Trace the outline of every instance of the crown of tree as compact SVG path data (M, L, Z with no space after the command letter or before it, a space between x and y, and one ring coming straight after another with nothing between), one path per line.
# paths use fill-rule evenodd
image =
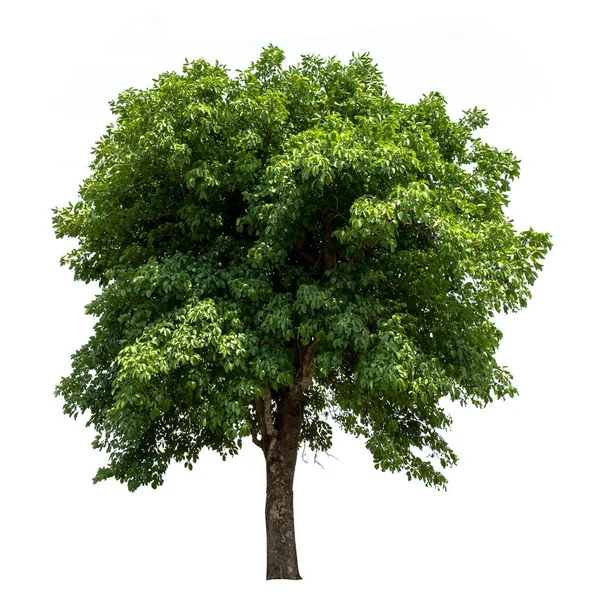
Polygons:
M550 243L548 234L516 230L505 214L511 180L519 175L519 162L512 153L486 144L474 133L488 122L485 112L475 107L453 122L439 93L431 93L412 106L397 102L385 92L382 76L368 55L356 55L348 62L305 55L297 65L285 67L283 51L270 45L248 69L231 75L224 65L199 60L185 63L182 73L163 73L148 90L126 89L111 106L116 119L94 148L90 174L80 188L80 200L54 212L56 236L77 238L78 246L61 259L81 282L98 282L102 291L86 308L97 320L92 338L73 355L72 372L56 387L68 416L85 414L97 433L94 446L109 453L108 465L100 469L94 481L114 477L134 490L141 485L159 486L172 460L191 467L204 447L228 456L237 453L248 436L264 451L267 467L267 531L271 538L267 577L299 578L293 547L283 539L293 525L291 491L298 447L304 443L314 450L329 450L333 424L364 439L377 468L401 472L438 488L446 485L443 469L458 460L441 435L451 422L439 402L445 398L481 406L516 393L509 372L494 359L502 335L492 320L495 313L523 308Z

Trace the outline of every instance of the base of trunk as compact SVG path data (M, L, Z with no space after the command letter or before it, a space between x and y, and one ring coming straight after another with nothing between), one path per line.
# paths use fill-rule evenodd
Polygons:
M283 569L280 569L278 573L273 572L271 573L267 569L267 575L266 580L275 580L279 579L290 580L301 580L302 578L297 570L291 570L287 573L283 572Z
M298 566L295 538L293 502L293 464L291 470L280 463L267 468L267 496L265 509L267 541L267 580L274 579L284 579L297 580L301 579Z
M255 398L255 407L261 435L260 445L264 454L266 465L266 504L265 508L267 549L267 579L282 579L297 580L301 579L298 568L295 538L293 499L293 483L303 418L302 395L310 383L310 374L309 370L312 354L307 351L299 355L299 374L296 375L294 385L285 392L278 393L274 399L269 388L265 390L264 398ZM277 407L274 414L273 401Z

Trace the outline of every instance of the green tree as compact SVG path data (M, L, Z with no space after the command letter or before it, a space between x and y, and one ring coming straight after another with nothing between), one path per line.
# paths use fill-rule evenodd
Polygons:
M448 117L443 96L432 92L413 105L400 104L386 93L381 75L368 55L353 56L348 64L311 55L285 69L283 51L270 45L249 68L232 76L222 63L186 62L181 73L163 73L148 90L127 89L110 105L116 118L95 146L90 176L82 183L79 201L53 212L56 236L77 238L78 245L61 259L80 281L98 283L101 291L85 310L98 318L91 339L72 356L72 372L56 386L68 416L84 414L97 433L93 446L109 453L108 464L96 474L95 482L113 477L133 490L143 485L159 486L172 460L191 468L203 447L234 456L247 436L262 450L266 463L267 578L300 579L295 548L292 488L298 449L304 443L317 452L330 449L333 422L347 432L364 438L378 469L403 472L433 487L446 487L442 470L458 461L441 434L451 424L439 401L445 398L481 406L516 393L509 374L494 358L502 334L492 321L495 313L523 308L550 244L549 234L516 230L504 213L511 181L519 175L519 162L510 151L497 150L473 134L488 122L485 112L475 107L455 122Z

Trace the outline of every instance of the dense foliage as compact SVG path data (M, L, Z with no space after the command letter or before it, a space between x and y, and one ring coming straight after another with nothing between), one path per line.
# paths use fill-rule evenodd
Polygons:
M456 457L440 434L451 424L439 401L445 398L480 406L515 393L509 373L494 358L502 334L491 319L497 311L515 311L525 306L542 260L550 247L549 235L528 230L519 233L504 213L511 181L519 175L519 163L512 153L488 145L473 133L488 122L484 110L466 110L458 121L449 118L442 95L432 92L413 106L397 102L386 93L381 75L367 55L354 56L348 63L306 55L296 66L284 67L282 50L269 46L248 69L231 75L224 65L199 60L185 63L182 73L163 73L149 90L126 89L111 106L116 119L94 148L90 176L81 184L80 200L54 212L56 236L77 238L79 245L62 259L78 280L98 282L102 291L87 307L87 313L98 317L92 338L73 355L72 372L56 387L68 415L86 414L97 433L95 446L109 452L109 464L98 472L96 481L112 477L130 486L159 485L170 461L182 461L191 469L202 447L227 455L237 453L245 436L256 437L257 417L253 397L268 398L276 415L278 398L295 382L299 355L309 347L314 354L310 375L313 381L304 394L301 440L320 451L330 448L333 421L352 434L363 436L378 468L401 471L430 485L445 486L442 468L456 463Z

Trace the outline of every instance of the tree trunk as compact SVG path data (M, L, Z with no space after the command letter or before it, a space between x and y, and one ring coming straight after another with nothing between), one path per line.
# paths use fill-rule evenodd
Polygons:
M265 389L263 397L254 397L255 420L250 416L253 442L262 449L266 464L266 502L265 511L267 542L267 579L301 579L298 567L295 537L293 499L293 483L303 418L303 395L310 385L311 381L310 369L318 344L315 340L304 346L297 345L296 356L297 372L292 386L273 396L269 387Z
M301 579L298 566L295 537L293 501L293 484L297 447L295 447L293 457L290 452L275 452L280 456L271 463L267 457L266 476L267 483L265 515L266 521L267 547L267 579L289 579L296 580Z
M290 390L279 399L275 421L276 434L269 438L264 448L267 484L265 513L267 540L267 579L301 579L298 567L295 537L293 499L293 485L302 421L302 398L298 390Z

